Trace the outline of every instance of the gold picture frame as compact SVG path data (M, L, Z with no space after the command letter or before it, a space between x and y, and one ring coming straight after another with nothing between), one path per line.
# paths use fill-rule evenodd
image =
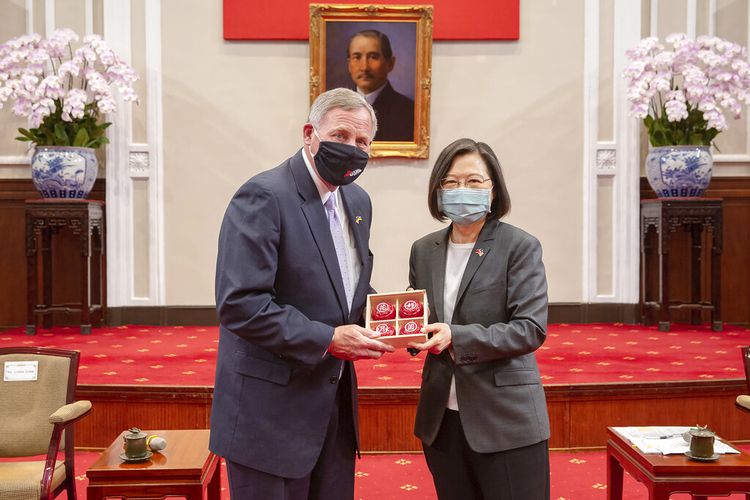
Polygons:
M370 5L310 4L310 103L322 92L337 87L364 88L364 92L379 92L372 103L378 115L379 128L369 154L374 158L385 157L429 158L429 126L431 87L431 65L433 10L431 5ZM380 66L370 68L364 60L371 60L369 45L357 46L358 42L376 44L380 49Z

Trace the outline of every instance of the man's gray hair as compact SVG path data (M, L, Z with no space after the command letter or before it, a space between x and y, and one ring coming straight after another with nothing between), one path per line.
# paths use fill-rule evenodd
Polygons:
M374 137L377 131L377 119L374 111L371 105L366 101L364 97L352 90L345 88L334 88L323 93L318 96L313 103L309 112L308 121L317 129L325 116L328 112L334 109L355 110L359 108L363 108L367 110L371 118L372 126L372 137Z

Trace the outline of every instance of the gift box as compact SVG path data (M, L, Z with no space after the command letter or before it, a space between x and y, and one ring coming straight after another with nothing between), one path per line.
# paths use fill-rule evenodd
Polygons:
M382 333L378 340L398 348L407 347L410 342L422 343L427 340L426 334L420 332L421 328L428 323L428 304L425 290L410 290L412 291L375 294L368 295L365 316L365 327ZM391 318L385 320L380 318ZM414 331L417 333L408 333Z

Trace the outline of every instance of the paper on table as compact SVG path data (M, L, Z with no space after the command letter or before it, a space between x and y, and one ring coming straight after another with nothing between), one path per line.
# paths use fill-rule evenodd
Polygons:
M615 430L624 437L632 442L633 439L663 439L673 437L682 436L683 433L688 431L691 427L683 426L646 426L642 427L615 427L614 430Z
M671 454L683 454L689 450L689 445L682 436L683 433L688 431L691 427L663 426L656 427L619 427L613 428L619 433L637 447L644 453L658 453L666 455ZM714 452L717 454L737 454L740 452L727 444L717 439L714 445Z

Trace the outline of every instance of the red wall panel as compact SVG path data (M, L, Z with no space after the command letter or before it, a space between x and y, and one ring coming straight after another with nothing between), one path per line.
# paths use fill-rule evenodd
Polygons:
M228 40L308 40L309 20L309 3L316 3L307 0L223 0L224 38ZM514 40L519 38L519 0L475 0L470 2L459 0L433 0L434 12L434 23L433 36L434 40ZM376 3L380 4L406 4L403 2L384 0ZM346 3L359 4L372 4L372 2L359 2L355 1Z

